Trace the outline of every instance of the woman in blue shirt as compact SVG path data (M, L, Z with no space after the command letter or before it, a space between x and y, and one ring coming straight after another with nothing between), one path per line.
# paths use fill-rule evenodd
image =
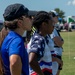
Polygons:
M2 43L1 49L1 53L3 62L3 65L5 70L4 75L29 75L29 70L28 55L24 45L24 41L22 37L23 34L27 29L28 31L31 30L31 24L32 26L30 19L28 17L28 13L29 11L24 5L20 4L16 4L18 3L10 5L5 9L3 16L5 21L4 20L4 24L5 28L9 30L9 33L8 34L5 38Z

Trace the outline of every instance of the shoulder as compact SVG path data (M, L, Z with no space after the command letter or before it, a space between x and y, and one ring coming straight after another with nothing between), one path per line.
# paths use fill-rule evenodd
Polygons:
M38 34L34 34L36 35L33 35L32 40L35 41L44 42L44 37Z
M15 33L11 32L9 32L7 36L5 38L3 42L3 45L7 44L6 45L6 46L11 45L9 46L14 45L18 44L16 45L22 44L23 40L22 37Z
M13 31L10 31L7 36L7 39L11 40L10 39L18 41L22 41L22 37L18 34Z
M41 36L37 34L33 35L33 36L30 40L29 44L28 45L31 49L34 48L39 49L44 48L45 44L45 42L44 37Z

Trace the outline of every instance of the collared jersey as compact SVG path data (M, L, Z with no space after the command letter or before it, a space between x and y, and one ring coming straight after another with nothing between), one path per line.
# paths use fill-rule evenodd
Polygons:
M13 31L10 31L6 37L5 38L2 44L1 52L3 61L4 62L5 74L6 75L11 75L10 72L10 66L9 57L14 54L19 55L21 59L22 65L22 74L20 75L29 75L29 69L28 56L27 52L25 48L23 38L19 35Z

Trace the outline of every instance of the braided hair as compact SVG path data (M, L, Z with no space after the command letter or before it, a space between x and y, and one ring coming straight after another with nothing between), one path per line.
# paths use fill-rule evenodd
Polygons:
M44 11L39 11L35 16L33 20L32 24L38 31L40 27L43 22L49 23L47 22L51 19L52 19L48 12Z

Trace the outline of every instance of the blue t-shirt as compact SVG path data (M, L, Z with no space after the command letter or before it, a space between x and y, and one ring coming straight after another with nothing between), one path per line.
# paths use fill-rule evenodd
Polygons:
M20 75L29 75L29 69L28 56L27 52L25 48L23 38L19 35L16 33L12 31L10 31L4 40L2 44L1 52L3 61L4 62L5 74L6 75L11 75L10 72L9 63L10 65L9 58L10 56L14 54L19 55L21 59L22 63L22 74Z

